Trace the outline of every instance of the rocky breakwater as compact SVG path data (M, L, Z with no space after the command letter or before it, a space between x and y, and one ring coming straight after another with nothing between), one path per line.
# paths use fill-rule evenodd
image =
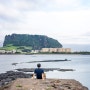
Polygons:
M45 72L51 71L55 70L63 72L68 71L76 71L73 69L66 69L54 68L43 68ZM20 68L15 70L18 70L16 71L28 72L34 72L35 68Z
M1 90L88 90L88 88L82 85L82 84L75 80L71 79L49 79L41 80L33 79L27 78L29 79L25 78L20 79L22 78L18 79L13 82L12 82L10 86L4 89Z
M18 78L29 78L33 75L31 74L26 74L22 72L9 71L8 71L5 73L0 74L0 87L2 87L12 82L12 81L17 79Z

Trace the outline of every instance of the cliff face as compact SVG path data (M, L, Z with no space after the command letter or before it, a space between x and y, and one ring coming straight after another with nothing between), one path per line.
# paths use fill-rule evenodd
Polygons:
M63 45L56 40L52 38L42 35L35 35L21 34L13 34L11 35L6 35L5 38L3 45L4 46L9 45L7 44L12 44L14 46L30 46L33 48L31 49L35 49L48 48L61 48L62 46Z
M84 87L82 84L75 80L67 79L51 79L41 80L33 79L27 78L29 79L21 78L23 79L18 79L13 82L10 87L4 89L7 90L88 90L88 88Z

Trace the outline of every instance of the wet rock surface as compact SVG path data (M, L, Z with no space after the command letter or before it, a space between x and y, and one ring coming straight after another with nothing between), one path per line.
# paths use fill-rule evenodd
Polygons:
M82 84L75 80L69 79L49 79L41 80L35 79L31 79L32 75L33 74L28 74L24 73L21 71L17 72L19 71L8 71L5 73L0 74L0 90L88 90L88 88L82 85ZM48 69L51 70L53 69ZM32 70L33 72L33 69Z
M31 74L26 74L22 72L9 71L8 71L5 73L0 74L0 87L1 87L8 84L14 80L16 80L18 78L29 78L33 75Z
M11 85L4 89L2 90L88 90L88 88L82 85L82 84L75 80L71 79L50 79L42 80L38 79L40 80L36 79L32 79L28 78L29 79L25 78L21 78L23 79L18 79L11 83Z
M1 73L0 76L0 87L5 85L13 81L14 80L16 80L18 78L31 78L32 76L32 74L31 73L29 74L25 73L27 72L34 72L35 68L25 68L21 69L15 69L18 71L8 71L5 73ZM61 71L75 71L72 69L67 69L53 68L43 68L45 72L56 70Z

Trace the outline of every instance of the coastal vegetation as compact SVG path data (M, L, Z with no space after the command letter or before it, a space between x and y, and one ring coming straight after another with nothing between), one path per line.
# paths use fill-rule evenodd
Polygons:
M60 43L56 40L52 38L42 35L35 35L21 34L14 34L10 35L6 35L5 38L3 45L4 46L10 45L15 46L25 46L30 47L34 50L38 49L36 50L38 50L42 48L62 48L62 44Z
M11 44L9 44L0 48L2 50L10 51L11 50L15 50L20 51L18 50L23 51L29 51L33 48L29 46L14 46Z
M90 52L88 51L84 51L70 52L40 52L40 50L36 50L35 49L33 53L32 50L33 52L32 47L30 46L13 46L12 44L8 44L8 45L1 47L0 48L0 54L78 54L85 55L90 55ZM35 53L35 51L36 51L38 52ZM4 51L3 52L3 50L4 50ZM15 53L13 53L13 52L14 52Z
M73 52L71 51L66 52L66 48L65 50L64 47L61 52L51 51L54 49L57 50L54 48L61 48L64 46L56 40L52 38L42 35L36 35L22 34L13 34L11 35L6 35L4 40L3 47L0 47L0 54L32 54L32 53L36 54L34 53L39 54L79 54L86 55L90 55L90 52L86 51ZM47 52L43 52L39 51L43 49L42 48L51 48L52 50L48 50ZM64 49L64 52L63 50Z

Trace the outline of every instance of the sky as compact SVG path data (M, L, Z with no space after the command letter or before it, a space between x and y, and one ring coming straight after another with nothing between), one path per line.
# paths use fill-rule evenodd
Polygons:
M63 45L88 45L89 48L90 42L90 0L0 0L0 46L2 46L5 35L6 35L14 33L21 34L29 34L36 35L34 34L41 35L45 35L49 37L53 38L57 40Z

